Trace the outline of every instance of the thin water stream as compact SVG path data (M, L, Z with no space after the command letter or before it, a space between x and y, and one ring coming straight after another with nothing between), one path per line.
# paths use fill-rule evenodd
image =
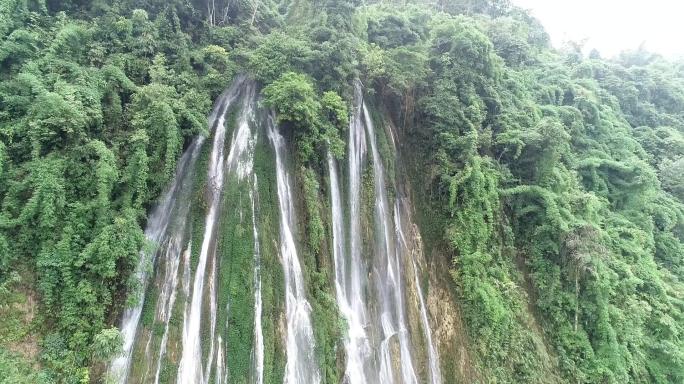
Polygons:
M158 248L152 252L142 251L135 275L136 280L141 282L141 291L143 296L138 300L136 305L125 310L123 314L120 327L124 341L123 346L123 353L112 361L109 368L109 376L117 383L126 383L129 375L133 350L144 302L144 294L148 285L149 265L154 265L158 254L162 254L166 259L165 264L173 264L173 260L180 254L178 242L185 230L185 223L177 218L189 208L189 199L184 199L191 191L195 164L204 140L201 136L194 140L178 162L176 174L170 186L159 203L150 215L145 232L146 239L154 247ZM167 229L174 220L176 225L172 225L171 233L167 234ZM166 242L166 248L159 245L164 245L165 236L172 240ZM164 295L171 293L165 290Z
M286 303L286 348L287 358L284 381L285 384L316 384L320 382L320 372L314 353L314 338L310 312L311 308L306 297L302 269L298 256L293 229L296 223L293 202L293 197L290 176L285 164L285 155L286 149L284 137L277 131L274 119L271 115L268 120L268 135L275 149L277 186L280 217L280 256L284 272Z
M224 157L225 125L225 115L228 108L236 99L242 89L241 84L236 84L225 94L217 105L210 121L215 121L215 128L212 149L210 155L209 169L207 178L208 184L207 199L209 206L205 220L205 229L198 262L195 273L190 302L183 334L183 346L177 380L179 384L196 384L205 382L202 366L202 353L200 335L203 298L207 263L213 261L216 249L215 234L215 227L217 223L221 192L223 188L223 181L225 173ZM231 147L230 159L236 145L235 140ZM211 352L207 366L211 367ZM212 313L215 313L215 306L212 304ZM210 338L213 344L213 333ZM212 330L216 324L211 324ZM211 302L215 303L213 297Z
M256 384L263 384L264 366L264 343L262 321L262 313L263 309L262 294L261 267L261 256L258 227L257 224L256 202L258 199L258 180L256 175L254 175L252 187L250 191L251 208L253 229L254 245L254 300L255 304L254 313L254 335L253 358L253 378L252 382Z

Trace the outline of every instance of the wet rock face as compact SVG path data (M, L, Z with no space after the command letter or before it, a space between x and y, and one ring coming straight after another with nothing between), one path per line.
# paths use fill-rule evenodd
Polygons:
M441 373L437 372L433 373L434 366L431 367L431 359L439 359L438 355L430 356L439 352L435 350L431 351L430 348L436 348L430 344L434 342L435 321L431 321L424 292L428 292L431 288L429 281L424 281L426 273L422 239L417 226L409 220L408 224L407 239L409 254L403 259L407 276L414 276L414 279L407 279L407 290L410 302L416 304L409 307L409 323L413 331L411 333L414 345L425 346L425 348L417 349L415 353L417 365L421 370L423 376L431 378L431 383L435 384L441 381ZM431 332L429 336L425 329L425 320L426 318ZM427 291L422 285L426 282L428 282ZM405 204L412 205L406 198ZM427 311L424 319L422 311ZM412 206L408 212L413 211ZM410 219L407 214L406 221Z
M425 244L421 235L421 228L414 220L416 213L414 187L421 187L413 184L407 165L415 154L409 150L402 133L388 117L386 128L396 155L396 182L397 198L400 202L397 221L401 222L406 243L406 252L402 260L406 276L414 276L406 281L407 300L414 304L408 307L408 315L413 345L418 346L414 354L421 377L431 378L430 383L471 383L479 380L469 347L468 337L465 331L454 290L453 280L450 274L450 256L448 252L440 249L438 244ZM438 365L431 368L438 373L430 377L430 340L433 344L435 359ZM421 296L424 310L421 314ZM426 254L426 249L431 249L430 253ZM430 335L426 335L426 330L430 331Z
M159 252L147 293L148 304L140 330L135 334L133 368L125 383L226 382L306 384L339 380L347 384L440 384L452 377L441 373L440 355L452 357L461 334L444 280L430 275L419 228L413 222L413 207L409 198L397 150L400 146L391 126L372 118L373 113L363 101L359 87L350 130L349 151L345 159L329 159L328 175L312 174L320 183L313 193L331 200L317 207L331 212L321 214L330 239L314 252L308 248L307 230L297 230L310 207L302 202L297 183L300 171L292 151L297 147L281 134L274 115L260 107L254 83L244 80L232 100L224 95L211 119L213 128L196 164L198 178L188 188L187 196L205 194L204 205L192 198L182 200L184 209L171 212L170 221L183 225L162 235L163 252ZM345 325L331 333L328 328L337 319ZM320 282L329 277L330 287Z
M414 347L411 352L414 359L416 372L421 377L430 377L429 358L427 344L427 339L421 322L420 301L418 290L420 287L413 278L407 278L405 282L405 292L407 303L412 305L407 305L407 322L411 343ZM413 267L410 263L410 259L408 257L404 259L404 268L406 275L410 277L414 275ZM419 252L415 252L415 247L412 252L406 256L413 257L419 256Z
M444 271L440 273L430 273L430 287L427 297L427 305L430 316L433 332L433 337L441 356L449 357L442 359L443 374L445 382L465 383L476 382L478 377L477 373L473 368L472 357L468 349L468 337L465 331L453 290L447 263L442 260L447 260L437 250L432 253L430 271Z

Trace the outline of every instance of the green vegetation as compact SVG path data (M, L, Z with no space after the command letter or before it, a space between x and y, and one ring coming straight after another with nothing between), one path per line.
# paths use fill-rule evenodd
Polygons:
M219 294L218 308L219 314L217 323L221 330L226 323L226 346L229 351L227 361L227 365L232 368L229 373L232 382L245 382L249 376L252 348L244 347L253 345L254 325L254 310L253 243L251 213L251 203L249 197L249 189L250 179L241 184L234 180L226 184L228 189L224 191L224 216L221 221L222 231L222 237L219 242L219 248L222 254L219 272L219 284L222 288Z
M322 96L317 95L312 83L306 76L292 72L287 72L263 89L266 104L274 108L277 113L278 122L292 126L297 147L298 162L306 162L313 160L320 161L325 158L324 152L331 150L336 157L342 157L344 150L344 143L340 137L339 130L345 130L348 123L347 107L342 98L336 93L332 91L325 91Z
M606 61L594 53L585 58L578 45L555 51L539 22L504 0L419 1L361 5L347 0L272 2L122 0L102 2L0 0L0 316L0 380L12 382L78 383L99 380L103 363L120 349L121 336L113 327L130 294L140 287L131 277L145 242L143 231L147 213L173 175L178 157L194 135L207 133L206 118L212 102L238 71L250 73L259 83L265 105L273 108L293 152L301 251L322 371L328 383L338 382L342 373L339 343L342 329L334 298L325 179L327 150L343 161L353 80L360 79L369 98L379 146L390 178L401 172L379 122L390 119L396 125L417 196L424 197L421 223L427 248L441 250L450 263L450 286L456 293L474 369L484 382L681 383L684 376L684 65L638 49ZM252 240L248 206L245 186L227 188L220 246L220 324L230 323L225 340L229 350L252 339ZM259 179L259 223L262 249L267 383L281 381L285 358L280 336L282 276L277 255L277 213L272 156L261 131L254 166ZM192 266L196 264L204 223L206 172L198 171L191 212ZM250 351L245 348L228 355L231 374L245 378ZM172 320L170 349L177 350L182 314L177 304ZM155 297L145 302L142 323L153 333ZM444 376L460 378L457 364L443 353ZM363 210L367 221L372 175L364 174ZM177 362L170 358L163 363L164 378L173 376ZM198 170L206 170L206 147L197 163ZM26 316L26 303L37 303L35 316Z
M7 384L28 384L49 382L44 376L38 375L35 372L28 361L24 360L21 356L17 356L17 354L13 354L3 348L0 348L0 370L3 374L3 378L0 378L0 383Z
M263 307L262 322L264 341L264 383L270 384L282 382L286 360L279 321L285 305L285 298L283 294L284 279L282 266L280 262L278 244L274 241L279 235L279 211L277 197L275 161L273 149L268 140L262 140L257 142L254 161L254 172L258 179L258 189L255 197L257 204L257 225L259 233L261 260L262 300ZM263 129L258 133L264 138L266 133Z
M372 88L402 131L420 171L414 185L428 187L419 195L431 198L432 220L444 225L434 242L445 244L453 253L453 276L473 350L478 358L482 377L501 382L677 382L682 380L681 301L681 268L679 263L684 235L680 175L683 101L682 65L639 50L610 61L584 57L577 50L551 51L544 31L526 14L502 1L482 8L443 8L448 13L436 13L424 7L368 6L357 14L360 30L361 80Z
M551 52L543 32L527 15L512 7L498 9L504 13L473 17L438 15L425 19L425 10L370 7L365 11L370 45L368 63L384 63L385 69L368 72L377 91L386 98L401 97L391 110L394 117L410 129L410 142L424 154L415 159L431 170L419 176L429 188L436 213L445 217L444 241L454 250L452 274L463 304L462 309L474 350L478 352L484 377L503 382L577 381L582 382L678 382L682 380L681 301L681 269L679 262L684 237L681 195L677 195L680 176L674 176L682 155L678 150L683 131L681 114L684 100L681 66L643 52L628 53L612 62L584 57L577 51ZM417 83L408 85L394 75L392 53L396 47L419 52L411 57L426 58ZM558 366L550 366L528 316L533 315L542 326L544 341L552 347ZM527 300L533 300L533 313L528 313ZM561 377L550 380L548 369ZM408 95L419 95L417 103Z

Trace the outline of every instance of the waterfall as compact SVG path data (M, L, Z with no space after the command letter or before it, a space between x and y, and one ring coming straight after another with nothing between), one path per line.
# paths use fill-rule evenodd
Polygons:
M149 218L145 233L148 241L159 246L152 253L143 252L135 277L140 279L143 290L153 286L157 292L154 323L138 330L144 301L124 312L121 327L124 338L124 355L113 360L108 370L117 383L138 382L163 383L165 360L178 363L175 380L180 384L228 383L230 348L252 348L249 377L235 378L257 384L264 384L265 345L263 323L264 311L262 297L262 248L260 243L258 179L253 169L257 138L257 100L255 83L241 76L219 97L208 119L213 132L207 170L206 210L202 211L204 226L200 231L199 250L195 268L191 264L190 208L193 201L195 167L205 139L197 136L179 160L175 177ZM327 159L332 226L332 249L335 297L346 326L342 342L346 356L343 383L348 384L419 384L414 357L427 355L427 367L421 368L421 379L433 384L441 384L438 353L433 343L425 299L420 282L420 238L411 218L410 203L400 187L404 184L386 185L386 172L372 120L363 100L361 86L357 84L349 131L348 156L348 186L342 183L338 161L329 153ZM315 354L314 330L295 238L297 221L285 139L277 130L274 114L263 118L275 155L275 179L277 186L279 239L277 249L283 270L285 298L285 369L283 382L287 384L318 384L323 378ZM251 207L253 246L253 310L253 344L242 346L229 345L225 332L230 323L218 325L218 298L224 293L222 264L218 248L224 201L230 198L227 185L244 182L238 190L248 191ZM362 196L364 170L372 174L372 229L365 226ZM422 329L425 345L418 348L410 337L407 313L417 316L411 331ZM174 307L183 315L182 327L171 327ZM228 110L236 110L237 116L232 134L228 129ZM240 223L248 221L248 209L239 209ZM153 279L148 276L150 262L158 268ZM387 187L398 192L395 200L388 197ZM142 360L131 363L134 348ZM368 254L364 242L368 240L375 240ZM407 284L416 290L415 295L405 292Z
M346 356L345 379L348 384L363 384L369 382L374 374L370 365L371 347L365 328L368 322L366 304L363 293L366 271L365 264L361 255L360 200L361 167L365 151L363 124L360 117L361 111L357 108L350 122L349 135L349 165L350 181L349 185L350 225L350 252L347 253L342 204L337 167L332 156L328 153L328 169L329 169L333 235L333 256L335 268L335 287L338 306L347 324L347 331L344 341ZM361 97L359 88L358 100Z
M216 222L220 199L220 194L223 184L224 170L223 166L224 154L225 127L224 123L226 110L237 96L239 88L236 87L229 97L223 97L216 106L217 112L211 115L216 119L213 143L210 159L208 178L209 187L208 192L209 208L205 221L205 230L198 264L195 275L186 326L183 333L183 350L179 370L178 383L200 383L204 382L200 368L201 355L200 340L200 323L202 300L207 259L215 246L214 239L214 227Z
M383 343L386 343L397 334L399 340L401 377L404 384L417 384L417 379L410 351L410 342L405 318L403 298L402 266L392 240L391 219L388 206L384 176L384 167L377 147L373 123L368 112L366 105L362 104L365 125L371 149L374 175L376 224L380 237L379 258L376 254L376 267L378 271L376 283L381 296ZM382 347L381 378L383 383L395 381L385 373L390 371L390 367L387 368L389 348Z
M410 261L413 272L414 285L417 293L421 324L426 342L430 379L429 384L442 384L439 356L432 338L432 333L429 322L427 308L419 275L416 259L422 257L423 244L417 227L412 221L411 203L404 183L398 182L395 185L396 195L394 209L395 229L397 241L397 251L401 259ZM389 124L389 136L395 156L395 162L399 167L402 161L397 145L397 135L394 125ZM409 238L404 234L408 232Z
M172 226L167 235L168 239L168 244L162 260L165 265L162 285L157 299L156 318L164 324L164 331L157 356L157 363L155 373L155 383L158 383L161 372L162 360L165 354L168 340L169 326L177 294L178 280L178 273L181 261L182 245L188 231L188 223L187 219L190 207L190 196L194 184L192 178L188 177L183 183L182 193L179 194L174 198L180 202L177 205L177 210L173 214ZM194 168L196 154L194 154L190 165ZM185 252L189 252L189 243L188 248ZM152 338L150 337L148 346ZM149 369L152 364L148 364Z
M211 115L217 117L213 143L210 159L208 175L209 190L207 190L209 206L205 221L204 235L194 281L183 337L183 348L178 373L178 383L183 384L208 383L212 363L216 314L216 295L214 285L216 262L215 257L216 247L215 228L217 224L224 178L225 173L233 171L240 177L251 170L251 162L244 159L253 148L255 139L250 128L250 121L253 117L254 95L254 85L250 82L244 86L239 80L217 106L218 112ZM206 265L210 259L212 263L212 268L210 284L210 353L206 367L202 370L202 352L200 338L201 321ZM246 94L243 98L243 105L238 126L233 133L230 149L224 163L225 112L243 88Z
M185 298L183 313L184 314L183 329L184 334L187 328L187 324L188 306L190 297L191 275L191 250L192 244L190 244L187 251L183 256L183 267L182 284L181 288Z
M412 355L412 348L406 316L407 306L404 289L406 276L410 271L405 270L403 263L410 262L414 272L413 277L416 286L422 327L425 333L430 379L430 384L441 384L441 376L437 354L432 341L423 294L419 284L415 256L408 251L401 214L410 219L408 208L396 201L393 215L388 201L384 167L376 140L374 126L363 98L361 85L357 82L355 89L354 108L350 123L348 148L349 176L349 249L346 242L343 207L340 195L339 178L336 163L329 153L328 160L333 237L333 255L335 271L335 285L338 307L347 324L347 332L344 339L346 356L345 383L418 384L418 378ZM370 274L362 253L363 236L361 226L361 185L364 162L367 149L367 144L370 151L374 184L375 251L371 258L373 262ZM373 312L366 299L367 276L371 277L375 287ZM392 147L396 151L394 137L390 135Z
M218 344L217 360L216 365L217 365L215 379L214 384L222 384L224 379L225 370L224 355L223 345L223 341L220 335L219 335L217 340Z
M168 339L169 325L177 293L178 277L178 272L181 259L180 245L181 238L176 236L171 239L173 246L168 249L174 252L167 252L167 264L165 270L164 284L160 293L158 304L157 312L164 323L164 331L158 354L157 364L154 383L158 384L161 372L162 360L166 350ZM190 253L190 245L189 243L184 255Z
M250 192L251 208L253 228L254 246L254 299L255 303L254 314L254 335L253 358L253 382L256 384L263 384L264 358L264 345L262 323L262 294L261 271L261 255L260 250L259 235L257 227L257 218L255 206L255 202L258 198L258 182L257 177L255 174Z
M179 160L173 181L154 210L150 214L145 232L146 241L156 246L162 243L170 222L174 218L177 211L189 206L189 199L182 201L179 208L179 196L185 195L190 192L195 162L204 141L203 137L197 137ZM123 314L120 327L123 337L123 353L113 360L109 368L109 376L117 383L126 383L129 375L132 353L144 302L144 295L148 285L148 265L155 262L156 256L161 250L150 253L141 250L140 257L135 274L135 280L141 282L141 297L135 306L126 309ZM173 252L166 251L166 257L175 258ZM176 238L180 235L176 232L172 237Z
M361 271L360 265L354 265L355 261L351 259L351 273L348 273L346 255L344 243L343 212L339 189L339 184L336 167L332 156L328 155L330 182L333 229L333 252L335 268L335 284L338 306L347 323L347 333L344 341L347 360L345 371L345 377L349 384L362 384L368 382L364 367L366 361L370 354L370 345L364 327L366 323L365 318L365 310L359 286L354 286L362 277L354 274Z
M215 341L217 309L216 277L217 269L217 260L215 256L216 250L216 245L214 244L212 252L214 254L212 258L212 264L208 280L209 298L209 351L207 355L207 361L204 368L203 378L205 378L204 383L208 383L211 376L211 370L213 365ZM217 242L214 237L214 243Z
M439 358L432 339L432 333L429 323L425 301L419 277L418 270L415 258L415 253L411 251L410 246L405 235L406 230L404 226L404 221L400 218L405 217L408 219L406 225L414 227L410 221L410 210L403 198L398 198L395 202L394 213L396 230L398 242L398 249L407 252L405 259L410 259L413 272L414 283L417 291L421 322L427 346L428 356L428 362L430 370L430 384L441 384L441 372L439 366ZM413 247L419 247L423 244L412 244Z
M284 380L284 384L315 384L320 382L320 375L314 354L314 338L310 315L311 307L305 296L305 290L302 271L295 245L293 230L296 222L295 218L290 178L284 164L285 148L284 138L277 132L273 115L268 118L268 135L275 149L277 189L280 214L280 257L283 265L285 285L286 305L287 339L286 343L287 357Z

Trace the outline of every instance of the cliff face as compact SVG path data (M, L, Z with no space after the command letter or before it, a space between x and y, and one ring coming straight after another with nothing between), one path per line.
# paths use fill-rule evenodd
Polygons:
M639 49L607 61L574 48L555 50L539 22L506 0L412 1L408 2L175 0L51 1L3 1L0 19L0 315L0 373L13 382L83 382L104 380L107 373L120 382L413 383L492 382L681 383L684 379L684 316L682 298L684 275L684 65Z
M211 119L212 135L189 148L169 197L171 211L154 255L149 286L141 308L141 319L119 371L114 364L110 373L122 382L168 382L244 380L263 382L307 382L350 380L369 382L466 382L477 378L443 254L427 258L419 226L415 224L412 188L402 155L402 138L388 118L366 106L363 89L358 86L351 115L346 153L339 158L329 155L327 168L319 172L296 164L292 137L282 136L271 112L257 105L253 82L240 78L217 102ZM304 350L300 360L295 349Z

